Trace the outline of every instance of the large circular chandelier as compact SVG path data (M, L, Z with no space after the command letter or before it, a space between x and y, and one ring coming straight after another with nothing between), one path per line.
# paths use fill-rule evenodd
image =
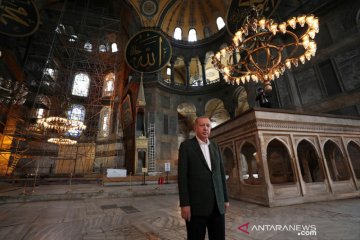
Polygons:
M48 117L46 118L38 119L37 123L39 124L46 129L51 130L53 130L59 133L64 133L71 130L80 131L82 131L86 129L86 125L84 125L82 121L73 120L61 117Z
M212 62L216 69L222 73L226 82L233 84L237 84L249 82L250 80L263 82L265 90L268 92L272 90L270 81L280 77L284 72L286 67L290 69L292 65L297 67L300 61L303 65L306 60L310 60L315 55L317 48L314 38L319 31L319 20L313 15L302 15L297 17L293 17L284 22L278 24L271 19L267 19L263 17L259 17L255 7L251 7L242 27L236 32L233 38L232 44L222 49L212 57Z
M75 140L71 140L73 139L58 137L60 138L50 138L47 140L48 142L60 145L73 145L77 143L77 141Z
M41 118L43 119L38 119L37 123L46 130L55 131L59 136L59 137L48 138L48 142L60 145L72 145L77 143L77 141L69 138L63 137L67 132L72 131L76 131L81 132L86 129L86 125L83 124L83 122L77 120L73 120L61 117L57 117L51 116L53 117Z

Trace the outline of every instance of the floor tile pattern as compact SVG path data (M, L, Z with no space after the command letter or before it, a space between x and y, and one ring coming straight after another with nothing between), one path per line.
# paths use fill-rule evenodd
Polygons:
M186 231L184 222L181 218L177 194L168 194L166 195L154 195L134 197L104 198L92 198L76 200L42 201L34 202L6 203L0 205L0 239L13 240L96 240L100 239L137 240L156 240L160 239L177 240L186 239ZM231 200L231 205L226 215L226 239L231 240L313 240L360 240L360 198L343 200L302 204L290 206L270 208L236 200ZM301 228L311 226L316 228L316 232L304 232L305 236L299 235L301 231L286 230L285 227L293 226ZM262 231L261 227L268 228Z

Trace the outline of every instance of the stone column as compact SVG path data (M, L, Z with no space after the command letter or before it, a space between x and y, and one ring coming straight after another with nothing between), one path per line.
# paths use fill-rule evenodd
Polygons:
M175 61L172 57L170 61L171 67L170 66L171 72L170 80L171 78L171 84L172 86L175 85L175 80L174 67Z
M190 62L186 60L185 59L186 74L185 84L185 88L188 88L190 84Z
M206 79L206 74L205 63L204 59L200 59L201 66L202 70L202 74L203 86L205 86L207 84Z

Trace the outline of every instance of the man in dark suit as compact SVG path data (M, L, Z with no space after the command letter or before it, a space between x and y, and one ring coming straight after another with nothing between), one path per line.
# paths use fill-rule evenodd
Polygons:
M206 228L208 231L209 240L225 240L225 213L226 209L229 205L228 195L227 194L225 174L221 153L218 145L214 142L209 140L211 125L209 118L205 117L200 117L195 120L194 129L196 133L196 137L183 142L180 146L178 164L178 181L181 215L186 220L187 236L187 240L205 240Z

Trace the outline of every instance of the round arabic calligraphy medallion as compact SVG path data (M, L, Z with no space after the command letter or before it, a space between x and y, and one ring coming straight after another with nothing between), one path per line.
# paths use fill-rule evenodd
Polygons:
M148 17L151 17L155 15L158 9L158 7L157 3L153 0L145 0L141 5L141 10L142 14Z
M32 1L28 0L0 0L0 34L4 34L9 36L20 37L28 36L34 33L38 28L40 20L38 10Z
M172 53L172 49L170 43L166 37L161 33L157 31L153 30L146 30L140 32L136 34L131 38L127 44L125 52L125 57L126 61L130 68L136 71L141 72L146 72L148 73L157 71L163 68L169 61Z

